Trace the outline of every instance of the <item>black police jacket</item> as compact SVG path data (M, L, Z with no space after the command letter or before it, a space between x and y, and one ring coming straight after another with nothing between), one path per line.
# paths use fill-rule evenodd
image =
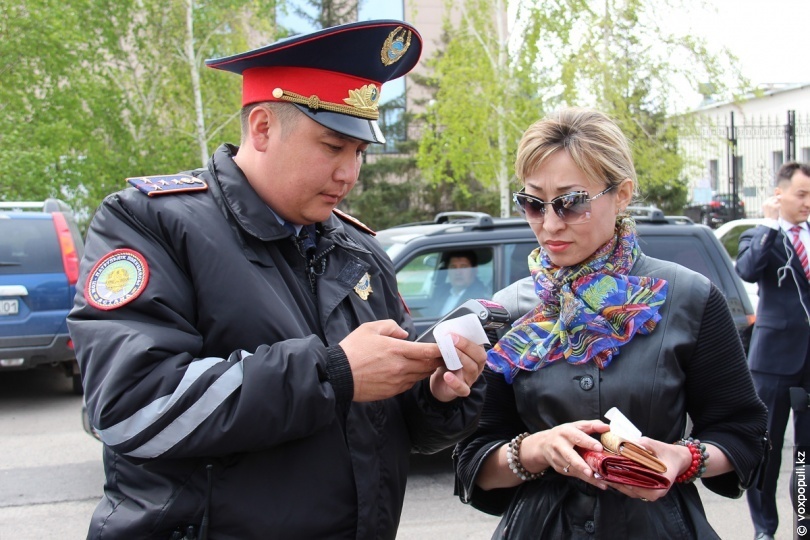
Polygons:
M403 502L410 451L431 453L451 445L475 427L483 398L483 380L475 385L471 397L444 405L431 396L426 379L395 398L369 403L352 403L351 371L338 342L362 322L391 318L413 335L413 325L397 293L394 270L388 257L371 235L334 217L319 225L317 252L327 260L313 271L314 293L305 262L287 232L251 187L232 159L236 149L226 145L217 150L205 168L189 174L208 183L208 190L148 197L134 188L107 196L90 225L75 306L68 319L80 364L90 418L104 442L105 488L90 525L89 538L170 538L184 533L201 534L201 524L210 539L284 538L394 538ZM129 283L109 269L112 251L129 258Z

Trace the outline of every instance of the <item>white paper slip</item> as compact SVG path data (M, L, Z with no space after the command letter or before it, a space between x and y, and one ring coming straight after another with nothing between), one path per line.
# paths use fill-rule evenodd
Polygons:
M636 428L628 418L615 407L613 407L605 413L605 417L609 419L610 431L615 434L624 439L633 442L637 442L642 435L641 431Z
M486 334L477 315L472 313L438 323L433 331L434 339L438 345L447 368L452 371L463 368L457 352L453 343L451 333L461 336L477 344L485 344L489 342Z

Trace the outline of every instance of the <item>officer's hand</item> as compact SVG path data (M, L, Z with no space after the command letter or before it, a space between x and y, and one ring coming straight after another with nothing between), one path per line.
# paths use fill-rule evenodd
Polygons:
M452 372L447 370L443 365L430 377L430 391L438 401L447 402L458 397L467 397L470 393L470 388L480 375L484 368L486 357L486 352L483 346L475 344L463 337L452 334L456 349L462 364L462 368Z
M362 324L339 343L348 359L354 380L354 401L372 401L388 398L406 391L419 381L434 373L443 362L437 344L419 343L407 341L408 333L397 325L393 320L382 320Z

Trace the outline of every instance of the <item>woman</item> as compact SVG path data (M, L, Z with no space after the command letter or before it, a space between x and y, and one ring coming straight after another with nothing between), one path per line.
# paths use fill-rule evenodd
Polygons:
M694 482L700 476L708 488L724 496L737 497L752 484L764 455L766 412L753 387L738 334L722 294L706 278L679 265L646 257L639 249L633 220L624 213L636 191L636 177L628 142L616 124L600 112L572 107L534 124L525 132L518 149L515 171L524 188L513 196L519 211L529 222L541 246L528 257L531 276L499 292L493 299L520 317L489 353L487 401L478 431L456 448L457 491L462 500L486 512L504 516L492 538L718 538L707 521ZM600 420L611 407L616 407L645 435L640 442L666 464L669 489L645 489L607 482L587 465L576 449L601 451L598 435L610 428ZM694 424L691 433L699 441L684 439L688 414Z

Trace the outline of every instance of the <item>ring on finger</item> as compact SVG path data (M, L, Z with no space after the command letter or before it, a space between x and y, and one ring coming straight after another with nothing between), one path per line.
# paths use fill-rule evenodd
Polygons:
M569 463L563 468L563 472L567 474L569 473L570 463Z
M643 502L649 502L649 500L643 497L640 497L640 500Z

